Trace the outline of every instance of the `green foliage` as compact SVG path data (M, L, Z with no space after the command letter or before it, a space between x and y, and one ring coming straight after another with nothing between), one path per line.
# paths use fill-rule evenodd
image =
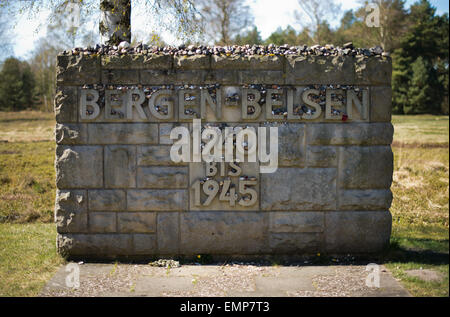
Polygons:
M310 32L308 28L304 28L301 32L297 33L293 27L287 26L284 30L280 27L267 38L264 42L267 44L284 45L282 44L297 45L310 45L314 42L311 36L310 37Z
M393 92L393 109L395 113L442 113L442 105L448 98L448 32L449 24L448 15L436 16L435 10L427 0L422 0L411 6L409 18L410 25L409 30L400 42L400 48L395 51L393 57L393 76L392 80Z
M411 65L412 76L409 82L410 86L407 92L407 97L408 101L404 106L403 110L405 114L431 112L438 113L440 104L434 101L439 98L440 91L435 88L440 84L438 83L436 71L430 63L426 61L421 57L418 57Z
M258 30L256 26L254 26L254 28L246 33L242 35L238 34L235 38L234 42L239 45L243 45L247 44L254 45L260 45L264 42L263 41Z
M24 62L12 57L6 59L0 73L0 110L13 110L17 111L32 107L34 103L34 97L35 81L34 76L28 63Z

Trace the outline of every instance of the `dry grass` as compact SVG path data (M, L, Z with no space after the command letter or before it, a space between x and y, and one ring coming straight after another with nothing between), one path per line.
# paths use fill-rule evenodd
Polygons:
M448 263L449 245L449 125L448 116L427 116L394 116L393 121L395 130L393 147L394 157L394 168L393 183L391 187L394 197L391 209L393 224L391 243L393 256L387 266L404 284L414 296L449 296L449 267ZM404 272L411 269L430 269L442 273L443 277L441 281L423 281L416 277L409 276Z
M23 111L19 112L0 112L0 142L23 142L46 141L50 141L54 140L54 129L55 123L54 114L50 113L34 111Z

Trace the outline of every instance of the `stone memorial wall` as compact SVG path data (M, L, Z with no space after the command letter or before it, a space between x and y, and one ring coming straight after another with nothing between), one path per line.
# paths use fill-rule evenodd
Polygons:
M104 54L74 51L60 54L57 61L56 130L56 194L55 217L58 232L57 247L62 254L73 257L90 258L186 256L205 254L216 256L247 256L367 253L380 251L389 241L391 229L390 205L393 197L390 190L393 168L391 110L391 59L381 54L319 54L314 53L248 55L228 54L207 54L177 55L162 53ZM204 139L195 143L196 124L201 120L201 129L212 126L222 132L231 127L232 145L236 148L236 131L249 127L260 133L261 128L277 127L278 150L275 172L262 172L266 163L260 160L253 162L214 162L196 161L174 162L169 152L177 140L169 136L174 127L185 127L192 137L189 150L194 152L197 145L203 150L208 142ZM272 130L267 129L267 141Z

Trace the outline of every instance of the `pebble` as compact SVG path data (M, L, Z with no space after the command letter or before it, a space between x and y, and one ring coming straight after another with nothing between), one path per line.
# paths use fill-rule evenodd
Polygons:
M272 44L266 45L246 45L218 46L190 45L186 47L186 45L157 47L139 43L132 47L129 42L123 41L117 46L101 45L97 44L93 47L75 48L71 50L66 50L61 54L68 55L90 55L94 54L105 55L141 54L145 55L152 54L179 56L208 55L242 56L257 55L277 56L292 55L317 55L326 56L349 55L354 56L358 55L367 57L378 56L388 57L389 53L384 51L380 46L376 46L369 49L363 48L354 48L352 42L346 43L341 47L328 44L324 46L316 45L309 47L305 45L295 46L290 46L286 44L279 46Z

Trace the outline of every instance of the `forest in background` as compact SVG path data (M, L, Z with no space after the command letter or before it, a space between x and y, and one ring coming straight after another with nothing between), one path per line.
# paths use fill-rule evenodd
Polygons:
M184 39L187 44L199 42L219 45L250 44L267 45L272 43L276 45L322 45L331 44L342 47L346 42L352 42L357 47L367 47L381 46L385 51L389 52L393 62L392 86L393 92L393 111L397 114L448 114L448 71L449 19L448 14L438 15L428 0L419 0L407 9L403 0L375 0L380 12L379 27L369 27L366 23L367 15L366 4L362 2L359 8L344 12L339 26L333 29L325 18L337 15L340 11L339 5L332 0L299 0L299 5L307 15L307 19L298 12L294 12L302 28L290 26L278 29L265 39L261 38L250 9L243 0L193 0L199 19L193 22L199 24L197 36ZM39 39L30 58L24 60L13 57L11 35L8 30L10 21L7 8L0 5L0 111L18 111L28 109L47 111L53 111L53 100L55 92L56 58L58 52L77 46L92 46L100 42L98 31L87 28L87 19L96 18L89 14L81 15L80 28L71 28L67 27L68 16L62 5L54 7L51 20L47 25L46 37ZM133 34L133 43L142 40L150 45L165 45L164 39L152 30L145 34L139 33Z

